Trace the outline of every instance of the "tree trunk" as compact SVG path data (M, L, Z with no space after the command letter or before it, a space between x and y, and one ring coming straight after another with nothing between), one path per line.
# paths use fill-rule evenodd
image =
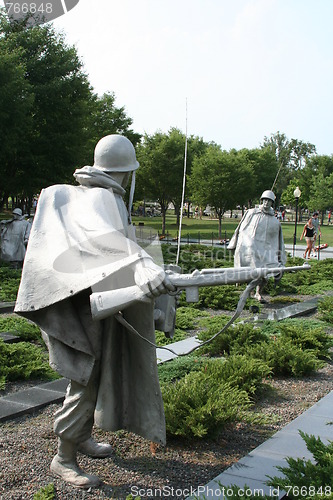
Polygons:
M222 239L222 213L220 210L218 213L218 227L219 229L218 228L219 239Z
M161 209L162 221L162 236L165 236L166 224L166 209Z

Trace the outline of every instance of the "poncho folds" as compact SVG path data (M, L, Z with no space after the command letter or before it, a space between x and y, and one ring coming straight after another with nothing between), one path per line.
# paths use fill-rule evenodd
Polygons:
M132 266L141 259L150 257L133 239L133 228L128 221L128 213L122 198L124 190L118 185L108 181L105 189L105 180L90 183L91 176L88 170L85 185L78 186L58 185L43 190L40 196L27 250L15 311L40 325L49 349L51 366L63 376L86 385L94 364L94 353L89 340L89 334L77 319L70 298L104 281L116 290L123 275L127 278L133 271ZM165 442L165 427L163 406L157 374L156 349L123 328L113 317L103 320L104 334L101 379L94 421L102 428L109 430L128 429L156 442ZM123 314L138 331L150 341L154 341L153 303L145 304L133 304Z
M273 208L265 212L257 207L246 211L235 232L228 246L228 250L235 250L234 259L234 267L250 267L254 268L283 266L286 261L286 255L282 232L281 224L274 215Z

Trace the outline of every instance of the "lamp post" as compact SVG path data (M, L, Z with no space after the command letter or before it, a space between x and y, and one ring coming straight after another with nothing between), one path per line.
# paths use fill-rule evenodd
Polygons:
M294 232L293 251L293 258L295 255L296 238L297 230L297 221L298 205L298 201L301 194L301 192L298 186L297 186L293 193L295 198L295 227Z

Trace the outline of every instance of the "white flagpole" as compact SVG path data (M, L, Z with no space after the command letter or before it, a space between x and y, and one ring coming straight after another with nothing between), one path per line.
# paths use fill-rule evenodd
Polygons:
M181 234L182 226L183 211L184 201L185 191L186 177L187 155L187 98L186 100L186 120L185 139L185 143L184 164L183 182L182 193L181 207L180 216L180 220L178 238L177 256L176 261L176 265L178 265L180 253Z

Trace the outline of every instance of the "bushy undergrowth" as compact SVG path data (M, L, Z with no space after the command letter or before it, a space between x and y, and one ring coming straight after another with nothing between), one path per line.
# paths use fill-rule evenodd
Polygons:
M284 293L303 294L307 295L318 294L325 290L333 290L333 259L325 259L320 261L311 261L311 269L297 272L295 273L285 273L280 281L274 285L271 279L265 289L272 295L282 294ZM286 266L302 265L304 261L299 258L288 258Z
M274 339L280 336L282 341L290 341L295 345L301 348L303 351L308 350L312 351L318 359L325 360L330 359L330 349L333 345L333 337L327 334L327 333L322 322L314 320L290 318L279 322L266 321L262 327L262 332Z
M332 325L333 325L333 296L329 296L324 298L318 302L318 310L320 319L321 319Z
M188 330L196 328L198 321L201 317L209 316L209 314L204 311L199 310L191 307L177 307L176 318L174 337L170 338L166 337L165 333L157 330L155 331L156 343L157 345L162 346L169 345L169 344L183 340L189 336Z
M183 340L187 337L187 332L184 330L175 328L174 335L172 338L167 337L165 333L161 331L157 330L155 330L156 345L161 346L166 346L173 343Z
M215 435L229 422L240 420L251 405L250 399L246 391L238 389L230 383L217 379L214 375L201 371L190 373L183 378L171 384L162 385L162 390L166 420L167 432L172 435L190 438L194 437L201 438Z
M198 352L212 356L219 356L235 354L246 354L247 358L261 359L267 363L271 370L273 375L280 376L300 376L308 374L323 366L322 360L330 359L330 349L333 344L333 339L326 332L322 325L318 321L313 324L306 320L288 319L280 322L265 322L261 329L251 324L238 323L221 334L210 343L200 348ZM211 337L224 326L227 320L226 316L212 318L210 323L205 319L201 320L201 326L208 325L207 329L198 335L200 340L205 341Z
M241 354L246 353L248 347L267 340L267 335L259 328L255 328L252 324L237 323L232 326L216 337L213 341L199 349L200 354L208 354L211 356L222 356L226 354L235 353ZM200 327L206 327L206 329L198 334L198 338L202 341L206 341L224 327L230 317L223 315L207 319L200 320Z
M193 356L189 355L187 356L174 358L173 360L164 363L159 365L158 366L159 379L161 384L168 384L182 378L186 375L193 371L198 371L210 361L206 357L200 356Z
M196 326L199 318L209 316L208 312L198 310L188 306L186 307L178 307L176 317L176 327L182 329L194 329Z
M11 269L6 263L2 262L0 264L0 301L5 302L11 302L16 300L16 298L20 282L21 276L21 270Z
M13 332L23 340L26 341L41 341L41 337L40 330L35 324L29 321L22 317L12 316L0 317L0 331L7 332Z
M27 380L31 378L36 378L52 380L60 377L49 367L47 353L41 347L24 342L20 342L15 344L8 344L0 339L0 364L1 368L0 381L0 389L4 389L6 381Z
M251 358L260 359L266 362L270 368L274 376L291 376L298 377L310 374L324 365L324 363L318 359L313 351L309 350L303 350L292 342L278 337L277 339L255 345L247 350L247 356Z
M227 423L245 418L252 403L250 398L262 384L262 379L270 375L270 369L266 363L256 359L249 359L242 355L235 355L224 359L212 359L204 357L197 358L190 356L171 361L159 367L159 373L163 397L166 418L167 432L172 435L189 438L194 437L201 438L207 436L216 436Z
M33 500L52 500L56 498L56 494L55 487L53 483L51 483L46 486L42 488L35 494L34 495Z

